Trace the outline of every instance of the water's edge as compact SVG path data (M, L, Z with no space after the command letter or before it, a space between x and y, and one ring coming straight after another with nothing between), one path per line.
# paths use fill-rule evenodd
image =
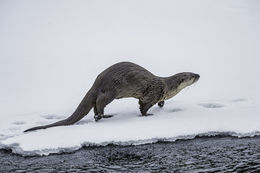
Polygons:
M87 146L75 151L68 153L51 154L43 157L39 156L23 156L15 154L10 150L6 149L0 150L0 164L1 162L0 172L93 172L153 172L237 172L260 172L260 136L250 137L239 137L220 135L215 136L197 136L193 139L179 139L173 142L161 141L154 143L138 145L121 146L113 144L109 144L105 146Z
M206 133L203 133L195 135L181 136L176 137L172 138L158 138L146 140L133 141L121 142L117 142L113 141L109 142L96 144L97 143L84 143L80 146L68 148L48 149L43 150L27 151L23 151L23 149L17 144L15 144L7 146L0 143L0 151L24 157L33 157L38 156L38 157L42 156L57 155L70 153L74 153L82 149L86 149L95 147L99 148L100 147L119 146L123 147L134 146L145 145L156 144L169 143L173 143L181 141L187 141L199 139L211 139L223 138L228 137L236 139L251 138L260 138L260 132L256 132L245 134L240 134L232 132L210 132Z

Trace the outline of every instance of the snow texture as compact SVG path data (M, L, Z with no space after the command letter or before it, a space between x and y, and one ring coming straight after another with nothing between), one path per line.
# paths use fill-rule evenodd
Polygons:
M47 155L51 153L67 152L76 150L84 146L115 144L122 145L135 145L163 141L173 141L177 139L189 139L199 135L209 135L226 134L236 136L254 136L260 134L260 69L260 18L259 1L255 0L244 1L240 0L215 0L155 1L151 0L107 1L65 1L39 0L14 1L2 0L0 4L0 75L1 82L0 95L0 148L10 149L15 153L26 155ZM179 72L188 71L200 74L201 78L197 83L182 91L175 97L165 103L163 108L155 106L148 112L154 115L146 117L140 116L137 100L131 98L116 100L107 106L105 110L106 114L113 114L113 118L103 119L97 123L93 120L93 111L75 125L63 127L57 127L23 134L23 130L34 126L48 124L68 117L75 109L100 72L111 65L121 61L130 61L139 64L158 76L169 76Z

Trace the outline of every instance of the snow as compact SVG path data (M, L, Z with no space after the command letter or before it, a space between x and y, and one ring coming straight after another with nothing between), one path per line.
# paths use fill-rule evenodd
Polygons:
M126 99L122 101L118 101L109 107L107 112L110 114L116 114L112 118L100 120L98 123L94 122L93 117L88 116L82 121L75 125L71 126L57 127L23 134L22 130L38 123L32 123L29 116L22 125L18 125L11 122L7 126L10 137L1 141L3 148L10 148L16 153L26 155L49 155L47 154L68 151L73 151L85 146L114 144L121 145L133 145L144 144L159 141L173 141L177 139L189 139L201 134L208 135L213 135L210 133L220 134L227 131L229 135L241 137L242 136L254 136L260 134L259 119L259 107L251 108L254 104L249 101L236 102L229 100L222 100L223 107L219 108L205 107L192 101L169 101L164 108L154 107L149 111L155 115L145 117L141 117L139 112L135 109L135 99ZM53 116L53 120L38 118L39 124L46 124L61 118ZM218 102L211 103L211 105L218 105Z
M192 138L197 135L212 135L224 133L239 137L260 135L260 84L259 80L260 52L260 17L259 2L251 0L247 1L233 0L227 1L217 0L206 1L202 0L196 1L94 1L9 1L1 1L0 10L0 73L1 84L0 93L0 148L10 148L15 153L26 155L46 155L53 153L76 150L83 146L115 144L122 145L135 145L155 142L159 140L173 141L177 139ZM190 71L200 74L201 78L197 83L182 91L178 95L166 102L163 108L155 106L148 112L154 115L146 117L141 117L138 107L137 100L131 98L116 100L107 106L105 110L106 114L114 114L113 118L103 119L97 123L93 120L93 110L82 120L73 126L58 127L27 133L22 133L25 129L38 125L48 124L68 117L74 110L101 71L113 64L121 61L130 61L139 64L158 76L169 76L182 71Z

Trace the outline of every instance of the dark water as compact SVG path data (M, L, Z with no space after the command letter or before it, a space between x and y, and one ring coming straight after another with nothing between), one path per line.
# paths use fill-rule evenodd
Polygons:
M239 138L225 137L206 137L190 140L186 140L169 143L160 143L144 145L123 147L119 146L93 147L84 148L73 153L59 154L42 157L24 157L12 154L10 151L0 151L0 172L79 172L164 172L260 172L260 137L237 139Z

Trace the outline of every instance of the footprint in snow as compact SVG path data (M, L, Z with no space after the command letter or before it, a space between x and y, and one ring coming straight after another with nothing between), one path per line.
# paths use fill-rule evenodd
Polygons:
M26 123L22 121L17 121L12 123L15 125L24 125Z
M224 107L224 105L216 103L207 103L203 104L198 104L201 106L205 108L219 108Z
M180 108L177 108L169 110L169 112L179 112L184 110Z
M49 120L56 119L60 119L64 118L64 117L56 115L43 115L42 117Z
M242 102L247 101L247 99L241 98L236 98L238 99L233 99L232 102Z

